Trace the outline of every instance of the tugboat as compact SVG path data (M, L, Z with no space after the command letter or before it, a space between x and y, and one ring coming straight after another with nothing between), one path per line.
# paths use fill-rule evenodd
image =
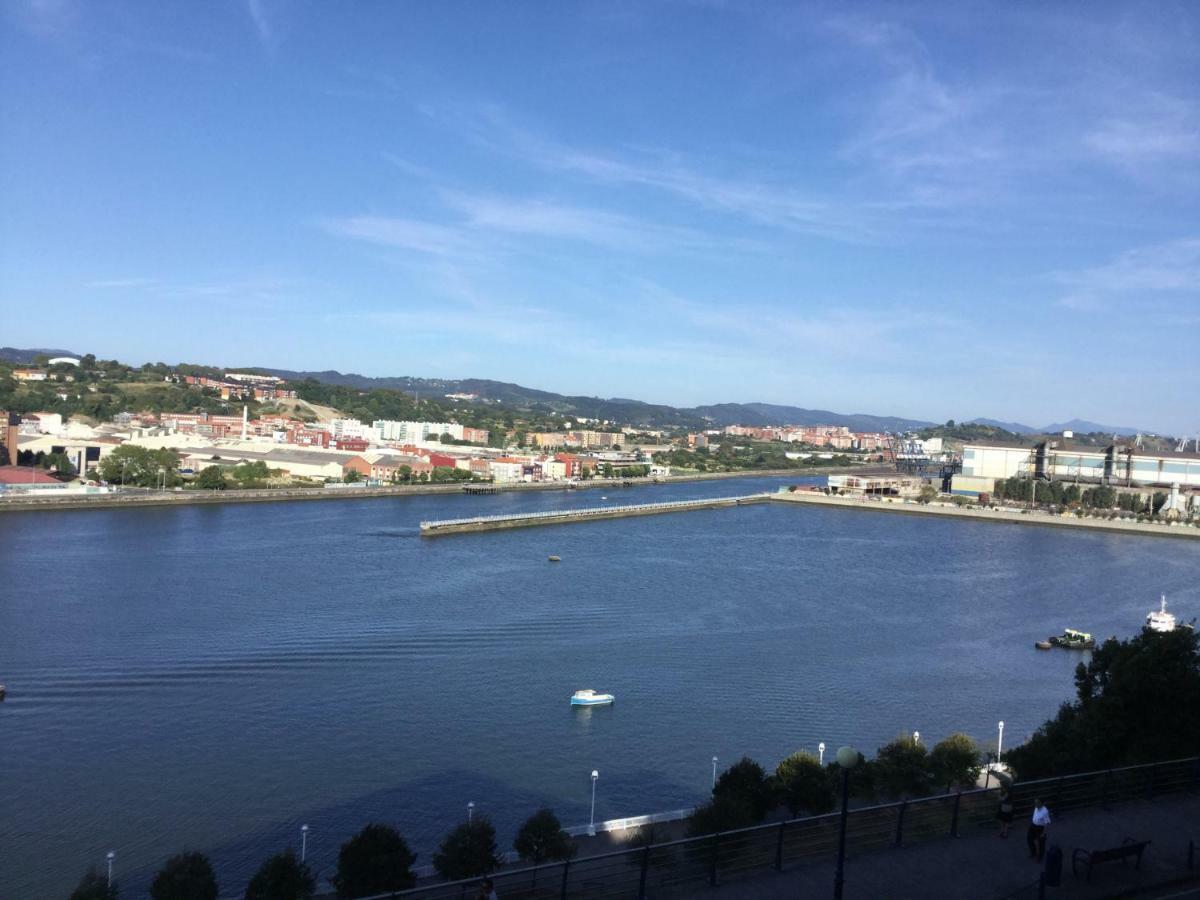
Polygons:
M570 702L571 706L587 706L609 704L613 703L615 699L614 695L605 693L598 693L591 689L583 689L575 692L572 696Z
M1062 635L1050 637L1044 641L1039 641L1034 644L1039 649L1049 649L1053 647L1060 647L1066 649L1089 650L1095 648L1095 640L1091 634L1071 629L1065 629Z

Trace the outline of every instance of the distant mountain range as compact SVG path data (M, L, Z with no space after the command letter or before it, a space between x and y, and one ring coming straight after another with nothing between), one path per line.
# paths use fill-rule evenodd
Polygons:
M934 423L906 418L865 414L843 414L830 411L761 403L730 403L683 408L647 403L633 399L568 396L509 383L480 379L428 379L408 377L372 377L335 371L305 372L277 369L263 369L270 373L294 382L310 377L317 381L361 389L388 388L438 398L450 393L473 393L480 398L525 411L619 422L645 427L706 427L732 425L762 426L783 424L806 425L843 425L858 431L891 431L917 429Z
M610 421L651 428L666 427L723 427L729 425L763 426L787 424L798 425L842 425L857 431L900 431L915 430L937 424L929 421L860 413L844 414L826 410L762 403L724 403L681 408L629 399L570 396L487 379L433 379L409 377L373 377L335 371L299 371L247 366L240 371L260 371L294 381L310 378L320 382L366 390L377 388L393 389L441 400L449 393L467 393L517 410ZM967 424L989 425L1019 434L1045 434L1071 430L1081 433L1098 432L1121 435L1135 435L1140 429L1124 426L1111 426L1075 419L1038 428L1019 423L977 417ZM0 347L0 360L28 366L38 355L81 357L77 352L59 349Z
M51 358L64 357L80 358L78 354L71 351L59 349L23 349L7 347L0 347L0 359L21 365L31 365L38 356L43 355Z
M1148 433L1147 429L1139 429L1127 426L1112 426L1086 420L1074 419L1064 422L1051 424L1038 428L1015 422L1007 422L985 418L976 418L965 424L978 424L1001 428L1008 431L1020 434L1054 434L1069 430L1080 434L1095 433L1103 433L1124 436L1131 436L1140 433Z

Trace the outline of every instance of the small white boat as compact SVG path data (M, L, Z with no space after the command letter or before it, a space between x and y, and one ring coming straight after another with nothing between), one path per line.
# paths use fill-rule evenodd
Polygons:
M591 689L577 690L572 696L570 702L572 706L587 706L609 704L613 703L615 699L614 695L606 693L598 693Z
M1172 632L1177 626L1177 621L1175 616L1166 610L1165 593L1161 597L1161 604L1159 610L1153 610L1146 616L1146 626L1151 630L1157 632Z

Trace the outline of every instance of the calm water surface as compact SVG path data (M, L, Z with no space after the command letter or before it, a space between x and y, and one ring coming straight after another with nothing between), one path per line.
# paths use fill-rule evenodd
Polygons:
M598 768L597 817L604 818L683 807L703 798L715 753L725 764L746 753L770 765L796 748L852 743L869 752L898 733L918 729L930 743L959 728L994 746L996 720L1006 720L1006 744L1026 735L1070 696L1076 654L1035 652L1032 641L1069 625L1102 634L1131 635L1164 590L1181 616L1200 613L1200 546L1192 542L776 505L432 539L417 535L420 519L601 504L593 491L29 514L4 517L0 534L0 678L11 692L0 708L0 898L64 897L86 867L114 848L124 896L141 896L158 863L184 847L212 856L225 892L238 893L264 856L297 841L299 824L310 824L309 861L331 871L339 843L370 819L397 823L426 861L440 836L464 817L468 800L495 819L503 843L538 804L552 805L567 825L587 822L591 769ZM608 503L747 493L779 486L776 479L611 490ZM566 700L578 686L614 691L614 707L572 712Z

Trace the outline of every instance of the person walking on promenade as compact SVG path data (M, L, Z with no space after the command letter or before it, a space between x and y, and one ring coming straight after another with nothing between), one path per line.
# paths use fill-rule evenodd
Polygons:
M495 891L494 886L494 881L490 878L484 878L481 884L480 891L478 896L479 900L498 900L498 896Z
M999 837L1006 839L1014 816L1014 805L1008 788L1002 788L1000 796L997 817L1000 823Z
M1034 800L1034 806L1030 824L1027 834L1027 844L1030 852L1030 856L1040 862L1044 859L1046 844L1046 828L1051 824L1051 818L1048 810L1040 797Z

